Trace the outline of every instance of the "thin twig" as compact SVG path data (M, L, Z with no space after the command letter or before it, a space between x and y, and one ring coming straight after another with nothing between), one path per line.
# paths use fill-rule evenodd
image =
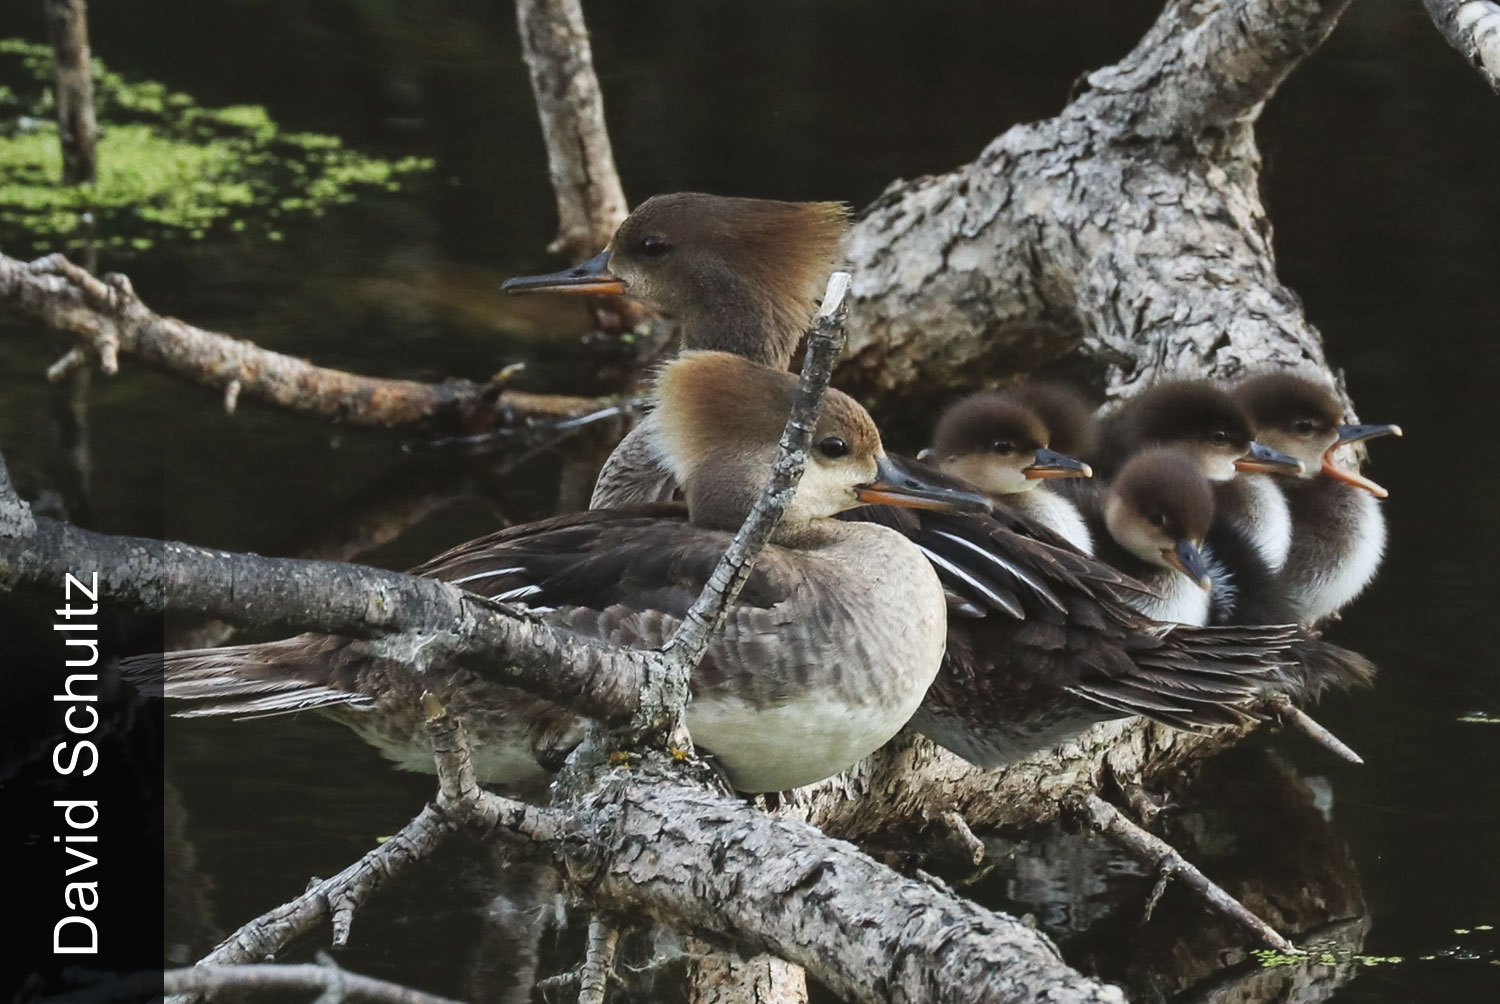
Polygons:
M1206 876L1170 845L1142 828L1098 795L1070 798L1068 807L1071 815L1086 827L1104 836L1159 874L1159 884L1166 878L1176 879L1213 909L1233 922L1262 943L1282 951L1292 951L1295 946Z
M166 994L208 993L245 990L336 991L331 1000L362 1000L386 1004L460 1004L460 1002L386 981L350 972L329 964L295 964L201 965L168 971L163 974L163 987Z
M1328 729L1298 707L1286 695L1274 695L1266 700L1267 706L1283 726L1296 730L1340 758L1357 765L1364 765L1364 759Z
M236 964L262 961L277 955L292 939L313 929L325 917L335 922L334 946L346 944L353 909L383 884L432 852L457 830L449 817L429 804L399 832L332 877L316 883L302 895L254 919L229 936L200 961L199 965Z
M754 564L792 500L806 464L808 449L834 365L842 348L850 275L838 270L830 276L822 304L810 331L797 395L778 447L770 478L751 511L672 638L663 648L666 658L659 691L643 696L639 726L642 732L665 727L675 720L687 696L688 681L752 571Z

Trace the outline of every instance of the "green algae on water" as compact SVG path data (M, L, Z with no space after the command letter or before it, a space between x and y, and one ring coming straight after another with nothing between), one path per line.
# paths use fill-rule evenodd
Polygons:
M248 105L208 108L156 81L129 81L95 60L96 110L100 124L96 186L61 186L61 159L50 91L51 52L47 47L16 39L0 39L0 74L10 85L0 85L0 244L12 251L27 244L36 254L69 248L81 213L91 213L99 243L117 252L144 251L165 240L198 240L218 232L282 240L290 217L315 217L367 194L399 191L411 178L431 170L433 161L415 156L389 161L347 149L336 136L281 130L263 107Z

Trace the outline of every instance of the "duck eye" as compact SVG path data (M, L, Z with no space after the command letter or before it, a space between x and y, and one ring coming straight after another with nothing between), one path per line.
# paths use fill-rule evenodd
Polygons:
M1160 528L1165 529L1167 522L1166 514L1159 512L1150 517L1150 522L1154 525Z
M1003 455L1007 455L1014 452L1014 446L1010 441L1000 440L995 440L990 445L990 450L994 453Z
M640 242L640 251L649 257L658 258L663 256L673 247L665 238L658 235L648 235Z
M1213 431L1209 438L1212 443L1217 444L1226 444L1230 441L1230 437L1227 431L1221 429Z
M1315 428L1314 422L1309 419L1300 419L1293 422L1293 430L1297 433L1303 435L1311 434Z
M836 459L846 456L849 452L849 447L843 439L838 437L828 437L818 443L817 448L822 455L830 459Z

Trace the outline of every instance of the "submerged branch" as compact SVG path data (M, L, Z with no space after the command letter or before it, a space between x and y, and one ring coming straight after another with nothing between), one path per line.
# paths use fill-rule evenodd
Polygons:
M595 399L518 392L462 379L435 384L364 376L323 367L152 312L136 295L126 277L114 273L101 280L57 254L27 264L0 254L0 305L78 340L99 358L105 373L115 373L122 353L158 370L222 394L226 402L253 399L298 414L361 426L422 434L473 433L586 414L601 406ZM64 359L76 360L77 346Z
M1069 805L1070 813L1079 823L1110 840L1158 874L1161 882L1176 879L1213 910L1226 917L1261 943L1281 951L1294 951L1295 946L1226 892L1186 859L1169 844L1140 827L1097 794L1074 799Z

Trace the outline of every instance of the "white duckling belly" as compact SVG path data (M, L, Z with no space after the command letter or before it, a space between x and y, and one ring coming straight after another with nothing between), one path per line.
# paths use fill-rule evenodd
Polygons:
M1006 498L1018 500L1018 510L1054 532L1083 554L1092 556L1094 552L1092 536L1084 519L1073 502L1041 485L1030 491Z

